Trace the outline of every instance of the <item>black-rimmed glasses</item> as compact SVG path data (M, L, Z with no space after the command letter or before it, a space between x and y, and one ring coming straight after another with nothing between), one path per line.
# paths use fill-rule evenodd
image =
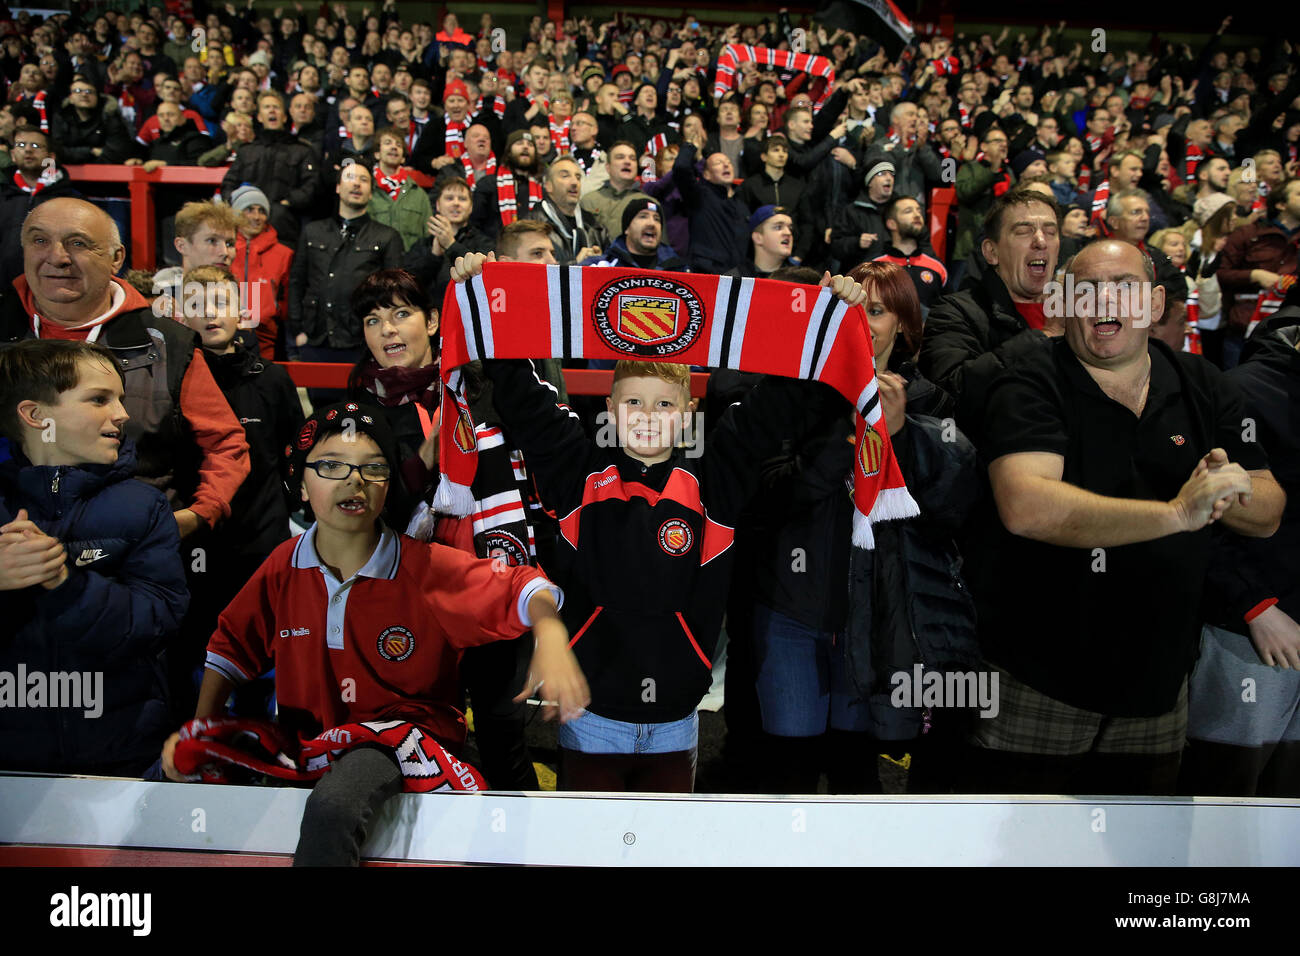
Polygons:
M359 472L365 481L378 483L388 481L391 476L391 467L385 462L369 462L359 465L328 459L322 459L305 463L305 467L312 469L319 477L330 480L347 480L354 470Z

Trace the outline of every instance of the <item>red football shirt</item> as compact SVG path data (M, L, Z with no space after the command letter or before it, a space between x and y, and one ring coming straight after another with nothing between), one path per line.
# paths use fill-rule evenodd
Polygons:
M274 669L280 723L293 732L313 735L346 722L401 719L416 723L440 739L459 744L466 738L465 721L458 709L458 652L471 646L517 637L530 627L526 603L539 589L552 588L559 604L560 591L534 568L503 566L441 545L424 543L386 529L370 560L350 581L341 583L323 569L314 548L314 529L277 547L222 614L208 646L207 665L239 684Z

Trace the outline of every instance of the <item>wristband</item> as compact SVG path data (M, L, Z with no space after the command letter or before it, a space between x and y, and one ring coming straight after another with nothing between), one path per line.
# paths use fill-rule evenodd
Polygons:
M1275 596L1259 602L1242 616L1244 621L1248 623L1252 621L1266 610L1278 604L1278 600Z

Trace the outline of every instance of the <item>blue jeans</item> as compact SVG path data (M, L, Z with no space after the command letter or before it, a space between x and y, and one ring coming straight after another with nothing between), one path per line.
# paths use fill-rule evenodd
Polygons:
M586 711L582 716L561 725L559 729L559 747L588 754L654 754L694 752L698 744L698 712L677 721L658 723L633 723L609 719Z
M871 728L867 702L859 699L848 675L844 657L844 642L830 632L818 631L758 603L754 615L754 641L758 667L756 684L764 732L785 737L810 737L825 733L829 727L834 730L864 732Z

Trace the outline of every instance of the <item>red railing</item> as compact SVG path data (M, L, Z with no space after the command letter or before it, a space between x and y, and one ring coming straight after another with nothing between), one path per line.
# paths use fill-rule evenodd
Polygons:
M73 185L80 186L89 183L113 183L126 185L130 204L130 261L133 268L152 270L156 267L156 236L157 220L153 198L153 187L157 185L212 185L215 189L221 182L228 168L223 167L167 166L147 173L139 166L95 164L65 166Z
M281 364L289 373L296 386L307 388L344 388L352 365L331 363L287 362ZM566 387L570 395L606 396L611 392L613 370L587 370L565 369ZM709 373L691 373L691 396L700 398L705 397Z

